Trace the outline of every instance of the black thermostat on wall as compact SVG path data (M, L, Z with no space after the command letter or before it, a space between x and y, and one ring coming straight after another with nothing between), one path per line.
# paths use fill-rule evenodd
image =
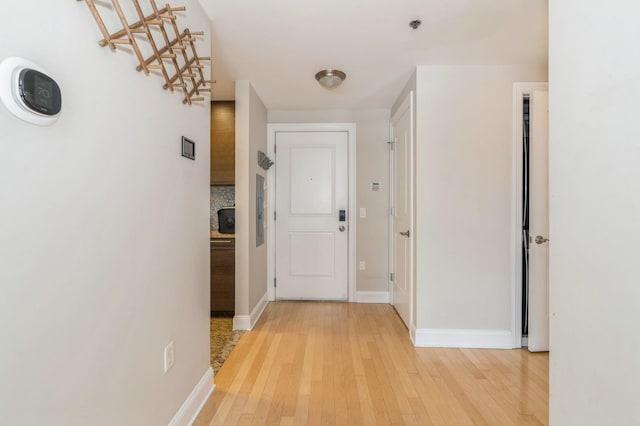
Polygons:
M19 74L18 79L19 91L20 99L27 108L47 116L55 116L60 112L62 101L60 88L56 82L49 76L39 71L28 68L23 68Z
M192 160L195 160L195 143L189 139L183 136L182 139L182 156L188 158Z
M40 66L28 60L18 57L10 57L0 61L0 100L13 115L20 119L32 124L43 126L53 125L60 116L62 108L62 90L54 78Z

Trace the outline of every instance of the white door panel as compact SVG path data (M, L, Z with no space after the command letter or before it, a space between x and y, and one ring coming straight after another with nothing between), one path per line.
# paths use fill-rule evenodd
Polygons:
M408 99L393 117L392 122L393 153L392 158L392 179L393 183L392 194L392 205L394 213L392 219L392 269L394 274L392 292L392 303L407 327L410 327L411 313L412 247L412 190L412 175L413 117L412 92Z
M276 132L276 210L277 218L275 224L276 246L276 299L343 300L348 299L348 221L339 221L339 211L348 209L348 171L347 167L348 133L339 131L325 132Z
M322 147L307 146L298 148L291 148L291 171L289 180L290 190L290 215L332 215L335 209L334 204L334 184L333 179L335 171L335 146Z
M528 347L529 351L549 351L549 345L548 273L548 242L544 241L535 242L538 235L543 239L549 239L548 208L548 91L534 91L530 98L530 213L529 234L531 238L529 246L529 310Z
M335 242L334 233L289 232L289 242L290 256L289 275L292 277L335 277Z

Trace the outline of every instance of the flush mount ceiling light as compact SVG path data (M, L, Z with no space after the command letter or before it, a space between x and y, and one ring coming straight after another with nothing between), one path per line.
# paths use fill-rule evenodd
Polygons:
M332 89L340 85L346 78L346 74L340 70L330 69L326 69L319 72L315 75L315 79L317 80L320 85L327 89Z

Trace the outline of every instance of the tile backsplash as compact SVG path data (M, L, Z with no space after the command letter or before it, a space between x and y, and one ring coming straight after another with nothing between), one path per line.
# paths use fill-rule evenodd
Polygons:
M235 186L211 186L210 199L210 226L211 230L218 230L218 220L217 211L223 207L233 206L235 203Z

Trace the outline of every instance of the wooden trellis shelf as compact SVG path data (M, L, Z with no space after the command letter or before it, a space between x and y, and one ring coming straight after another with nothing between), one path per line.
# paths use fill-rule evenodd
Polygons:
M183 103L190 105L194 102L201 102L205 100L203 94L211 92L211 81L205 78L203 62L210 61L211 57L202 57L197 54L196 47L196 37L203 36L205 32L192 32L187 28L181 31L177 24L178 18L174 12L186 12L185 6L173 7L168 4L159 9L155 0L146 0L150 6L153 12L145 16L139 0L129 0L135 9L138 20L130 24L118 0L109 0L123 28L113 33L109 32L94 0L85 0L103 36L98 44L103 47L109 46L114 51L120 45L130 46L139 62L136 70L149 74L152 69L160 72L165 81L163 88L172 92L179 88L184 94ZM146 39L152 52L149 56L145 57L135 36L141 34ZM163 39L160 44L152 34L153 29L157 29Z

